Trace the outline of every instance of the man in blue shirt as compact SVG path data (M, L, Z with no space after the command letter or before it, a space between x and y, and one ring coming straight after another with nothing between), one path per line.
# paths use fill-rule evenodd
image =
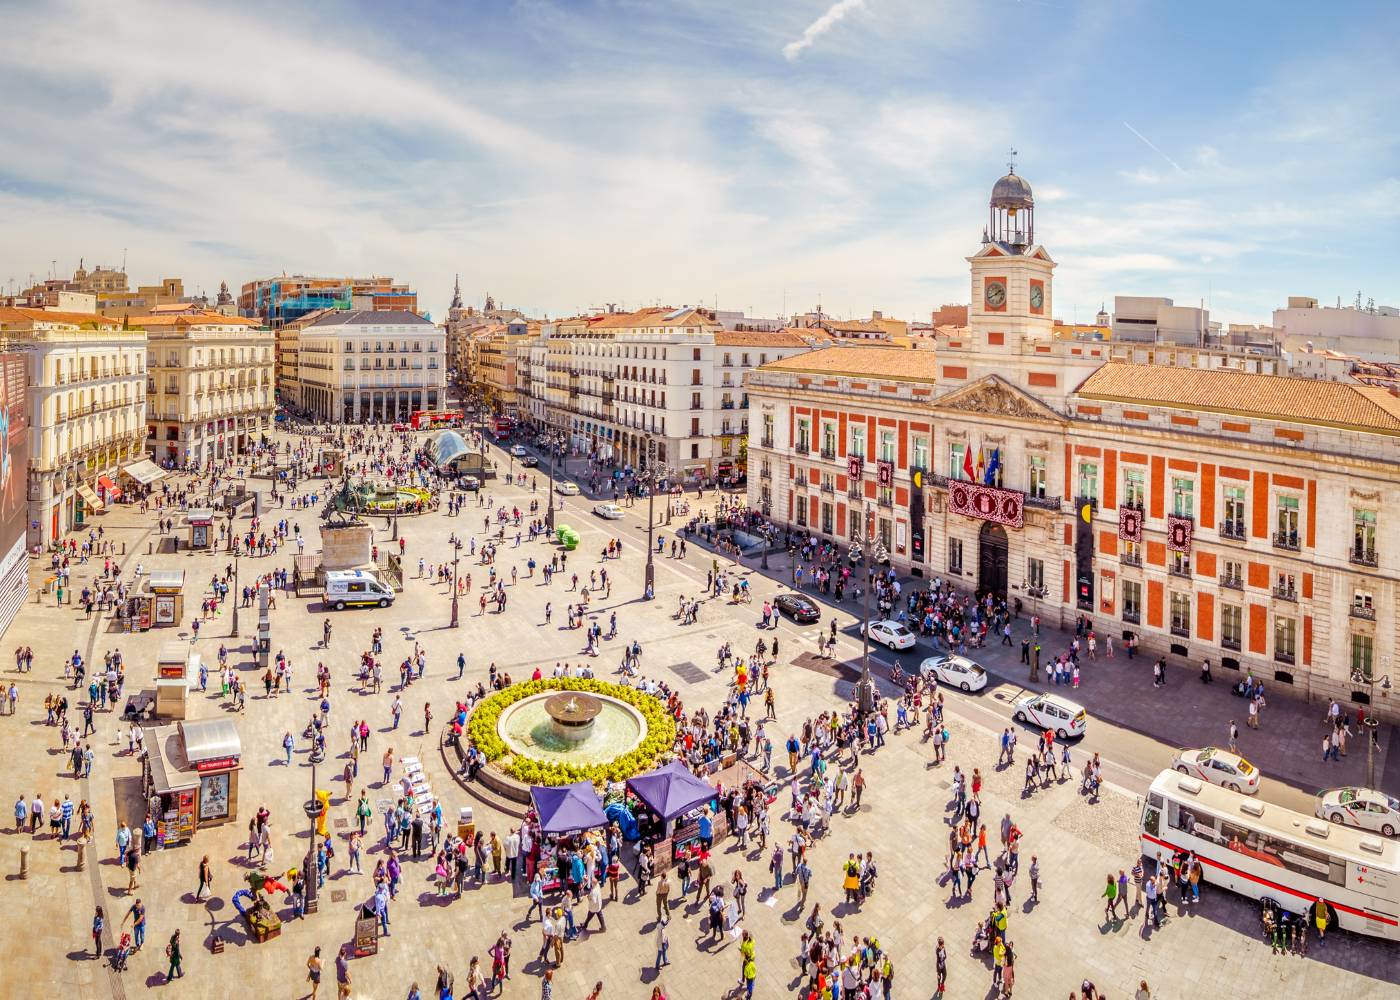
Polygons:
M713 834L712 821L707 810L701 814L699 821L699 836L703 849L708 851L712 848L713 842Z

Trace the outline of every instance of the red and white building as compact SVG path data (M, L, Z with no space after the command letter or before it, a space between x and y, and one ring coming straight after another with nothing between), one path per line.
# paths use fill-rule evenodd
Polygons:
M749 502L779 521L847 545L865 510L897 570L1004 595L1053 622L1091 613L1098 627L1137 635L1144 648L1253 671L1315 697L1367 702L1394 717L1388 681L1397 647L1397 602L1400 598L1400 399L1383 388L1252 373L1243 370L1110 361L1110 345L1053 339L1053 259L1034 241L1032 192L1023 179L1011 173L996 183L983 248L969 259L973 289L967 332L928 351L879 346L833 346L761 366L745 380L751 405Z

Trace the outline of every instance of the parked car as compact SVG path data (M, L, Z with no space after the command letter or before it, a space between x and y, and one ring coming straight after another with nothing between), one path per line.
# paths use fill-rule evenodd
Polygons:
M1212 747L1191 750L1185 749L1178 751L1172 762L1173 770L1223 787L1229 790L1249 794L1256 794L1260 788L1261 775L1257 768L1245 759L1232 752Z
M600 503L593 507L592 512L599 517L610 520L623 518L623 510L618 505L611 503Z
M479 491L481 487L481 481L474 476L466 475L462 475L457 479L458 488L465 491Z
M521 467L530 468L538 467L539 459L532 455L527 455L521 459Z
M1400 828L1400 800L1381 791L1359 787L1349 786L1320 792L1317 796L1316 815L1331 822L1379 832L1387 837L1395 837Z
M915 644L915 637L912 631L898 622L891 620L883 620L870 623L869 628L870 641L886 646L895 652L913 648Z
M975 662L963 656L951 655L939 655L925 659L920 666L920 674L926 676L932 674L940 683L955 687L965 692L978 691L986 687L989 678L985 669Z
M785 614L798 623L805 624L815 623L820 620L820 610L816 603L804 595L792 593L785 593L780 595L775 599L774 603L779 612Z
M1051 730L1060 738L1083 736L1087 728L1087 713L1082 706L1052 693L1027 693L1013 701L1013 718L1016 722L1030 725L1041 730Z
M575 483L566 481L556 481L553 488L555 492L562 495L572 496L580 494L580 489Z
M527 452L524 446L517 443L510 448L510 454L516 458L520 458L525 456Z

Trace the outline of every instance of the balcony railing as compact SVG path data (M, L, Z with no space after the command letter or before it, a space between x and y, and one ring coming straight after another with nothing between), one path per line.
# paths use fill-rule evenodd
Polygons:
M1222 648L1237 652L1241 650L1241 644L1238 638L1222 636L1220 643Z
M1221 538L1236 540L1245 540L1247 536L1247 532L1245 524L1241 521L1227 521L1221 523L1219 527L1219 534Z
M1140 501L1125 501L1120 504L1120 508L1129 510L1133 510L1141 513L1145 513L1144 504Z
M723 410L731 410L735 409L735 403L732 401L722 401L719 407Z
M1295 664L1295 653L1280 650L1276 650L1273 657L1275 661L1289 665Z
M1178 637L1189 638L1190 631L1188 626L1173 622L1170 626L1170 633Z
M1142 558L1141 553L1124 551L1120 556L1120 563L1125 566L1142 567Z
M1122 620L1127 623L1134 624L1140 624L1141 619L1140 610L1124 608L1122 615Z
M820 453L823 460L834 460L836 457L836 448L823 447Z
M760 447L768 449L774 448L774 438L771 436L763 436L760 440Z
M760 466L759 474L761 479L772 479L772 471L771 466L767 464L764 464Z
M1294 602L1298 600L1296 589L1292 587L1276 585L1272 589L1273 596L1278 599Z
M820 484L819 490L824 494L834 495L835 491L834 484L826 482Z
M1220 586L1243 591L1244 583L1242 576L1225 574L1220 576L1219 581Z
M863 488L856 486L848 487L847 494L848 499L855 500L860 500L864 499L864 495Z
M1180 565L1172 564L1167 568L1170 575L1189 579L1191 576L1191 568L1189 562Z
M1354 564L1372 568L1377 567L1377 554L1375 548L1363 548L1355 545L1350 551L1349 557L1349 561Z
M1376 612L1374 607L1353 604L1350 609L1350 616L1361 620L1372 621L1376 621Z
M1299 536L1296 531L1279 531L1274 533L1273 538L1273 547L1295 552L1300 550Z
M809 485L805 475L801 475L793 480L793 487L795 490L806 491Z
M1042 497L1031 494L1025 494L1023 500L1026 506L1052 511L1056 511L1060 510L1062 502L1062 498L1057 496L1051 497Z
M879 495L876 500L878 507L889 508L893 507L893 495Z

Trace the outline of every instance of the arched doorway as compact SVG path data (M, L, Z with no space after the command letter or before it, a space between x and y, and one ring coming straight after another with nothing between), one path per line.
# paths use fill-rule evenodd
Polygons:
M983 524L979 534L979 594L990 592L998 599L1004 600L1007 596L1009 544L1005 528L999 523L988 521Z

